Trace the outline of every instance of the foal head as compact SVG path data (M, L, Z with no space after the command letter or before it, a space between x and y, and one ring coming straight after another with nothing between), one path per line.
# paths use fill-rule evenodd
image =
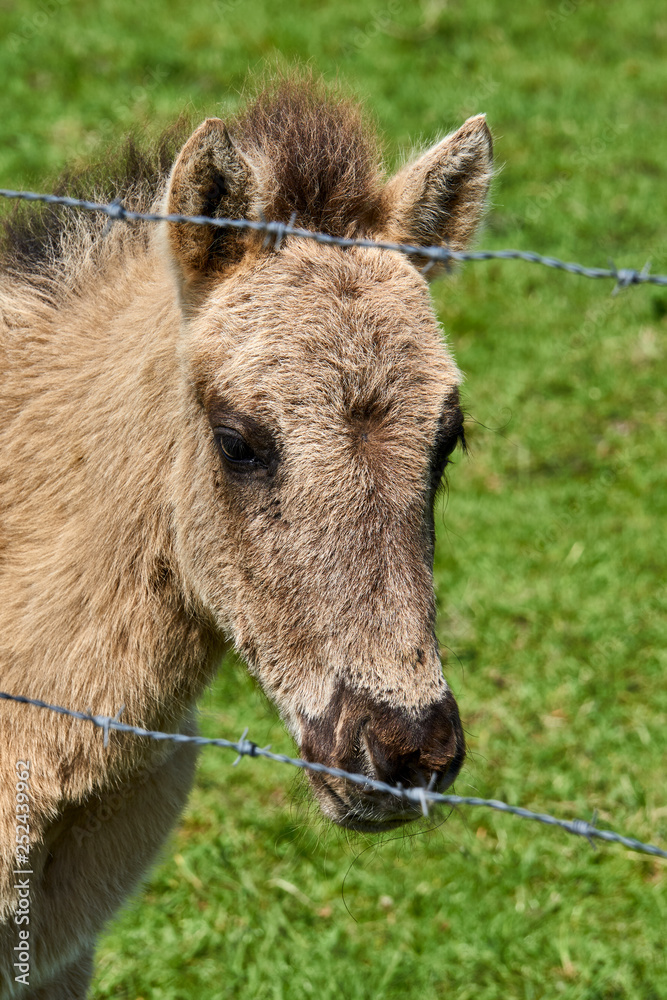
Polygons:
M269 696L276 702L304 758L396 783L446 788L461 769L465 748L456 702L442 674L434 628L434 498L449 457L464 433L457 392L460 376L434 316L420 262L393 251L323 245L296 236L267 246L261 235L202 226L166 224L164 242L183 310L181 349L186 432L174 470L174 525L180 567L198 604L233 641ZM463 250L479 222L491 174L491 139L483 117L472 118L385 183L376 166L376 153L354 114L346 105L321 103L295 90L261 101L229 131L219 119L209 119L190 136L172 171L165 201L167 212L288 221L344 236L360 235L418 246L437 244ZM338 823L360 830L384 830L416 816L411 805L332 777L309 775L324 813Z

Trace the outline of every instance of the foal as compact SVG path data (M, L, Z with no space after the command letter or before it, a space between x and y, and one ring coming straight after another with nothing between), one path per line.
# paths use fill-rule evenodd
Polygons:
M0 437L0 685L4 690L109 715L152 729L194 732L194 702L215 673L224 643L231 640L280 711L303 757L393 782L452 784L466 751L456 703L442 675L434 629L433 501L449 456L462 437L458 371L434 316L420 262L388 250L328 246L290 236L278 247L249 232L183 224L105 226L98 218L46 211L41 222L5 224L5 271L0 286L0 362L3 374ZM194 748L111 733L107 749L93 726L1 701L0 988L2 997L85 997L97 935L149 866L184 807L195 769ZM352 104L308 84L287 81L264 93L231 123L209 118L187 139L172 165L161 146L153 169L133 151L128 175L112 192L127 208L219 217L282 220L335 235L465 249L481 217L491 174L491 139L483 117L475 117L387 180L381 173L375 139ZM353 830L385 830L416 817L412 804L312 773L309 780L326 817ZM18 954L30 959L22 980Z

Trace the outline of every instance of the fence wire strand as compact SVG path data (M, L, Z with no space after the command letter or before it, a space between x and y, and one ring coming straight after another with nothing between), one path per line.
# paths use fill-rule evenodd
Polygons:
M609 268L594 268L529 251L510 249L491 251L455 251L443 246L424 247L359 238L346 238L296 227L292 220L288 223L174 214L144 213L126 209L119 200L109 203L100 203L58 195L6 189L0 189L0 197L58 205L106 214L110 224L117 221L137 221L183 223L214 226L225 229L247 230L266 233L267 240L273 239L275 247L279 248L284 238L290 236L313 240L318 243L346 247L363 247L395 251L410 256L417 256L425 260L425 271L435 263L449 264L457 262L494 260L520 260L552 268L591 279L614 279L615 290L639 284L667 285L667 275L649 274L649 261L639 270L632 268L618 268L612 264Z
M342 778L367 790L375 790L418 805L426 817L430 805L441 804L454 806L480 806L560 828L573 835L585 837L592 846L595 839L620 844L632 851L667 859L667 850L609 830L603 830L582 819L567 820L529 810L493 799L438 793L427 787L404 787L399 784L394 786L361 774L348 772L341 769L270 751L270 746L262 747L247 739L247 728L238 741L149 730L120 722L122 709L112 717L74 710L35 699L0 691L0 699L32 706L90 723L103 731L104 746L108 746L109 731L112 730L160 741L218 747L235 751L237 755L236 764L244 757L260 757L306 770Z

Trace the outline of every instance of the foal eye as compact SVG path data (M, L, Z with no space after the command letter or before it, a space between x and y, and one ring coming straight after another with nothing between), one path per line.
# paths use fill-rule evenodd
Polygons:
M465 440L462 428L455 434L440 442L435 455L434 466L435 480L440 481L446 468L450 463L449 458L459 443L465 452Z
M436 454L436 460L435 464L436 470L442 474L445 468L449 463L449 458L455 449L459 439L456 436L455 438L451 438L441 444Z
M230 428L223 428L215 430L215 436L223 457L232 464L242 466L251 466L261 464L254 451L237 431Z

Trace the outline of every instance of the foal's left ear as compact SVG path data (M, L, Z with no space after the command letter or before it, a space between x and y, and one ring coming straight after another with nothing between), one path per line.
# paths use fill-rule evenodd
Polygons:
M483 114L467 120L460 129L445 138L404 168L387 183L382 198L380 227L382 240L426 247L435 245L458 251L464 250L469 244L482 216L492 175L492 138ZM411 258L417 267L423 267L428 259L416 255ZM437 273L436 268L428 270L429 278Z
M249 218L255 205L257 194L256 178L250 163L234 144L223 122L211 117L198 127L182 149L172 169L165 199L165 209L168 214L240 219ZM165 223L168 255L176 269L184 301L195 298L212 274L243 256L243 234L233 229L186 223Z

